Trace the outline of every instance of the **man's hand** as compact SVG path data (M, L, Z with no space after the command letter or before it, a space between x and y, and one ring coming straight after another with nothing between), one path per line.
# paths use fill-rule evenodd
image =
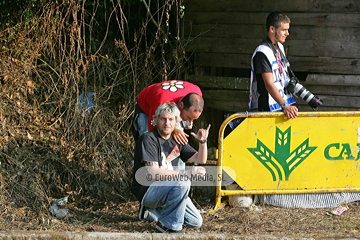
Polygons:
M187 137L189 137L189 135L178 129L174 129L173 133L172 134L173 137L177 143L184 145L188 143L188 141Z
M204 176L206 173L206 169L204 167L198 166L193 166L188 170L186 171L186 175L190 177L197 176Z
M209 130L211 126L211 124L209 124L207 128L208 129L199 129L197 133L198 134L196 134L192 132L191 131L191 135L195 137L199 142L203 142L207 140L209 134Z
M298 115L298 108L295 106L294 106L287 104L283 109L284 114L289 118L296 118Z

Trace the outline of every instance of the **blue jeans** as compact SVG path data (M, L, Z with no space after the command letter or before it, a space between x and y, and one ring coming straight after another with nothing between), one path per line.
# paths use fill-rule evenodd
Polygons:
M188 195L191 185L191 181L181 181L171 180L169 181L157 181L151 184L144 196L142 204L149 209L149 220L157 220L166 227L172 230L177 231L181 230L184 223L190 227L195 228L202 226L203 218L192 202Z
M135 118L133 122L133 126L135 130L138 134L138 136L140 136L144 134L146 132L148 132L148 115L144 113L140 112L135 117Z

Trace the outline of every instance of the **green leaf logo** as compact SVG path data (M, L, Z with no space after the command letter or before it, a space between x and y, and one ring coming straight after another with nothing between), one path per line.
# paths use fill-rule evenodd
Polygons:
M286 131L282 132L279 128L276 128L275 153L273 152L267 147L258 139L256 148L247 148L268 170L271 173L273 181L284 180L288 181L290 175L296 167L306 159L317 147L309 147L309 137L295 149L290 153L291 131L291 126Z

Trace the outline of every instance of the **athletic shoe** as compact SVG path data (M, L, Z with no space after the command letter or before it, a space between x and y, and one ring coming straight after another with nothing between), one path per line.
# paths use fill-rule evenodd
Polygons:
M181 230L177 231L169 229L159 222L158 221L155 227L155 229L159 231L161 233L185 233Z
M138 215L140 221L146 221L145 216L146 211L147 211L145 207L142 203L140 203Z

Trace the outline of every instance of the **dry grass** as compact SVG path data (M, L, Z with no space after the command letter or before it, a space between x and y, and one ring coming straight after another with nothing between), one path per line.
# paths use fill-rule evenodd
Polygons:
M154 38L149 40L146 33L153 20L146 16L140 27L135 31L133 45L130 49L124 38L127 20L122 5L114 1L110 11L119 29L120 37L110 40L105 38L94 44L90 38L96 21L89 17L97 13L86 12L80 1L71 0L62 5L45 5L42 12L31 20L0 32L0 92L0 230L37 230L135 232L153 231L152 224L137 221L137 203L129 192L133 143L130 133L131 118L137 92L152 82L175 78L181 74L186 58L179 43L173 43L172 48L165 44L169 27L169 12L181 3L167 0L157 13L159 27L153 34ZM211 215L204 214L204 227L188 232L248 234L268 234L276 236L311 236L352 237L359 236L359 203L352 203L349 210L340 217L325 216L326 209L284 209L266 206L262 208L262 212L255 212L244 209L226 207ZM72 216L61 220L57 219L49 213L49 201L69 195L69 202L65 207L69 209ZM79 110L78 95L87 92L95 92L94 99L95 107L89 115ZM212 208L213 193L207 196L194 194L199 208L208 211Z
M63 0L56 4L45 4L40 12L28 21L0 31L0 92L0 197L1 213L12 212L15 220L19 210L26 216L36 216L38 222L51 217L48 209L50 200L70 195L71 200L86 206L99 203L115 204L130 201L133 197L128 193L132 170L133 144L130 128L136 95L140 90L154 81L158 82L181 71L182 52L178 51L179 43L173 44L171 48L163 42L169 30L169 12L179 4L166 0L156 13L158 22L152 36L147 35L149 26L153 26L150 16L145 14L134 35L134 39L126 39L127 28L126 1L109 1L108 14L98 12L99 5L104 1L93 1L94 5L90 12L84 5L84 1L72 0ZM93 100L95 107L90 113L84 112L79 106L79 95L94 92ZM116 38L106 38L111 29L98 28L97 15L109 17L105 21L114 28L118 27ZM105 29L104 33L98 33L99 29ZM4 219L10 220L6 213Z
M213 209L213 196L195 196L193 199L199 209L207 212L202 214L204 219L203 226L199 229L185 229L186 233L193 235L197 233L206 234L224 234L257 237L260 239L271 236L276 238L313 239L331 239L358 238L360 235L360 202L348 203L349 209L340 216L327 216L326 212L334 209L289 209L270 206L258 206L262 211L252 211L246 208L233 208L227 205L215 213L209 214L209 211ZM137 201L129 201L125 203L103 202L91 202L90 197L88 203L84 203L69 202L65 207L69 209L72 216L61 220L51 217L43 217L41 218L33 216L29 208L14 208L10 205L0 207L0 231L17 230L36 230L100 232L123 232L130 233L157 232L154 228L155 223L143 222L139 221L137 217L138 205Z

